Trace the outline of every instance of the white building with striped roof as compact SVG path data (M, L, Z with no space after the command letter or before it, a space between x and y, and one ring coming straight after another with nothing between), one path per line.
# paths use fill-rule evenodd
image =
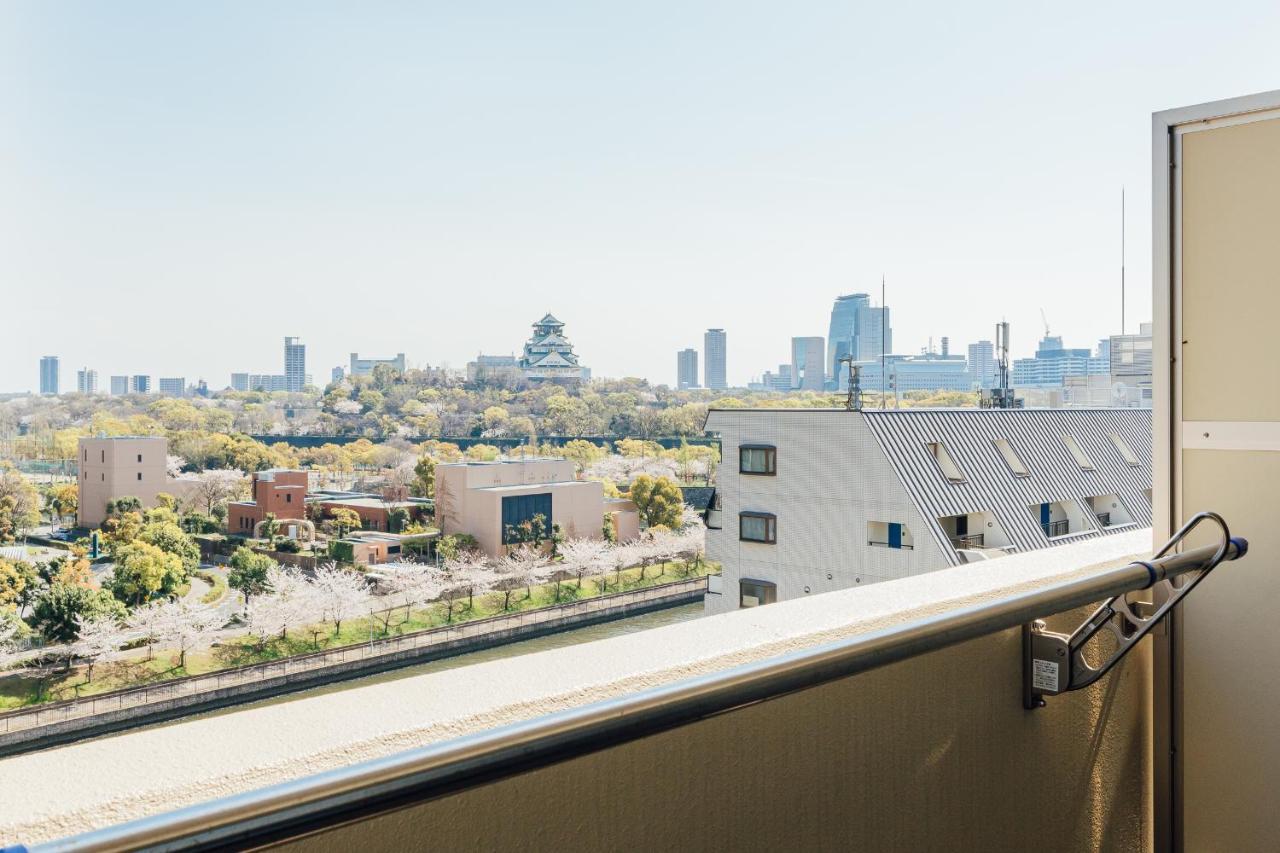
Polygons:
M708 523L707 553L725 568L719 586L707 596L708 611L717 612L904 577L1151 525L1151 412L1138 409L1011 410L969 409L845 410L715 409L708 414L706 431L720 438L723 457Z

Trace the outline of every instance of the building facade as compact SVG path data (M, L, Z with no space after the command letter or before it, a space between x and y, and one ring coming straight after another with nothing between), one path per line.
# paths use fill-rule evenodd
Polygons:
M882 387L886 394L903 393L910 391L971 391L970 375L964 358L926 355L912 357L893 355L886 358L883 362L879 359L857 363L860 375L860 384L863 391L881 392ZM847 387L847 372L842 386Z
M993 341L983 340L969 345L967 349L969 377L972 387L979 389L989 389L996 387L997 377L997 371Z
M59 394L60 368L60 361L58 356L45 356L40 359L40 394L45 395L51 395L55 396Z
M721 593L707 595L707 610L717 612L904 577L1150 525L1150 413L1140 410L1045 410L917 409L852 412L841 410L740 410L711 410L705 429L720 438L723 458L712 508L708 513L707 555L724 566Z
M186 395L186 382L185 377L161 377L158 381L158 391L162 396L177 397L182 397Z
M1110 367L1108 359L1096 356L1086 348L1064 348L1061 336L1045 336L1040 342L1034 357L1014 360L1011 373L1011 385L1015 388L1061 388L1065 378L1071 376L1108 375Z
M77 392L83 394L97 394L99 390L98 377L97 371L86 367L77 371Z
M123 396L129 394L130 382L128 376L120 375L114 375L110 377L110 394L113 396Z
M533 334L525 344L518 365L526 381L533 382L544 382L575 383L586 381L590 376L589 371L581 365L572 345L564 334L564 324L549 313L533 325Z
M364 376L371 375L375 367L379 365L386 365L400 373L404 373L406 369L406 359L404 353L397 353L395 357L387 359L367 358L360 358L359 354L352 352L349 359L349 376ZM334 379L341 379L340 375Z
M295 393L302 391L307 384L306 365L306 346L296 337L284 337L284 390Z
M704 333L704 386L709 389L716 390L723 390L728 388L727 377L727 336L722 328L711 328Z
M824 390L826 380L825 363L825 339L819 336L793 337L791 341L790 388L795 389L818 391Z
M692 348L686 348L677 353L677 388L682 390L700 387L698 376L698 352Z
M869 294L856 293L838 296L832 309L827 340L827 360L825 368L835 387L847 388L847 370L841 370L840 359L851 354L855 361L879 360L882 355L893 352L892 332L888 307L872 307Z
M271 469L253 473L251 483L252 500L231 502L227 506L227 529L230 534L251 537L256 535L256 529L269 512L281 523L281 533L291 538L297 538L298 522L306 519L306 501L309 481L308 474L305 470ZM292 525L294 532L288 529Z
M167 438L152 436L87 437L79 439L78 520L82 527L97 527L106 519L107 502L124 497L137 497L146 508L155 506L156 496L167 489Z
M530 459L497 462L440 464L436 467L435 508L437 525L443 535L462 533L473 536L483 551L490 556L501 556L512 542L509 532L540 514L545 521L549 537L551 524L557 525L565 538L601 539L607 512L603 489L599 482L575 480L575 465L569 460L554 458ZM638 529L634 520L611 520L617 529L629 530ZM624 502L609 502L612 512L635 512Z
M130 377L130 393L147 394L152 392L151 376L147 375L134 375Z

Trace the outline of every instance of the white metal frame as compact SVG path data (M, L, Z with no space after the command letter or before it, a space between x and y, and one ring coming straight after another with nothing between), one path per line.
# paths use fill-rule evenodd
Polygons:
M1154 113L1152 119L1152 264L1153 286L1153 538L1157 543L1166 540L1182 520L1181 453L1183 448L1237 450L1280 449L1280 430L1270 424L1183 422L1181 348L1183 338L1181 242L1181 139L1189 133L1280 117L1280 89L1261 93ZM1155 638L1154 750L1156 850L1182 850L1180 769L1172 760L1180 745L1180 634L1176 611L1169 614L1166 634Z

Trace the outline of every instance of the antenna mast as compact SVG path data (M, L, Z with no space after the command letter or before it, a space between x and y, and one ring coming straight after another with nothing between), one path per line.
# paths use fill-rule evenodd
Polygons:
M1125 190L1122 184L1121 240L1121 335L1126 334L1125 313L1126 304L1125 283Z
M881 378L881 409L885 408L886 404L886 379L885 375L886 371L886 341L887 311L885 297L885 277L882 272L881 328L881 349L882 353Z

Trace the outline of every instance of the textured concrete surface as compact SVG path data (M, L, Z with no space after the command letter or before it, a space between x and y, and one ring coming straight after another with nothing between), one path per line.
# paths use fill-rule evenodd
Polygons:
M478 730L802 648L1077 576L1149 551L1151 531L1141 531L870 586L670 626L646 632L335 693L17 757L0 762L0 838L12 842L52 838L286 780ZM838 683L844 692L912 672L911 661ZM943 717L954 719L975 717L986 728L1002 716L984 708L957 706ZM898 685L897 699L928 699L941 684ZM1130 696L1124 707L1134 708L1124 738L1140 738L1141 702ZM1086 703L1062 700L1063 713L1079 706L1082 722L1098 721L1100 710ZM1088 752L1089 736L1080 742L1078 728L1052 741ZM1081 781L1097 797L1109 796L1089 770ZM1130 776L1141 762L1126 751L1122 769ZM1001 690L1001 709L1012 689L1016 707L1017 679ZM998 734L973 747L1000 750ZM791 703L780 701L763 705L774 715ZM1126 814L1139 807L1125 797ZM999 647L1010 657L1006 636ZM1022 720L1019 706L1009 719ZM822 696L823 688L800 696ZM1092 749L1111 748L1099 740Z

